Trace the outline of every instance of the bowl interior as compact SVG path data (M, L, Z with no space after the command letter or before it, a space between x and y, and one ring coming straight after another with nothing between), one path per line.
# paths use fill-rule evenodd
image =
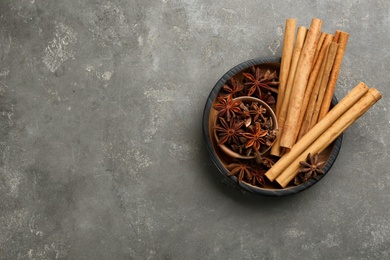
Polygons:
M235 100L240 100L245 104L257 103L267 110L266 111L265 115L271 118L272 124L272 129L270 130L277 130L278 126L276 116L272 108L265 102L257 98L249 96L242 96L234 99ZM223 145L218 145L218 146L224 153L233 158L244 159L253 159L257 157L254 155L250 155L248 156L237 153L227 147L226 145L222 144ZM218 115L218 111L216 111L213 107L210 113L210 118L212 118L212 123L210 126L213 130L213 134L216 141L219 142L219 139L216 130L213 128L217 125ZM261 155L267 152L271 147L268 147L257 154Z

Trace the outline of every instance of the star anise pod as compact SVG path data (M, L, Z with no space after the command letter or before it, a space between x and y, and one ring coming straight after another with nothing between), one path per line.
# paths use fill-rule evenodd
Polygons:
M262 164L268 168L270 168L275 164L275 160L267 156L261 156L260 159Z
M265 93L263 92L261 96L260 97L261 101L262 100L270 106L273 107L276 103L275 97L269 92Z
M220 117L226 115L226 120L230 122L231 118L235 116L235 113L240 113L240 111L241 111L239 107L242 102L239 100L233 100L231 96L230 95L225 98L220 96L218 98L219 102L212 107L218 111L218 117Z
M232 143L231 147L234 152L241 154L243 154L245 150L245 145L233 144Z
M303 173L303 180L306 181L310 179L311 178L318 179L318 174L324 174L324 172L322 169L325 163L325 161L321 161L321 163L318 159L318 153L313 156L309 153L307 157L307 161L301 161L300 164L302 166L300 170L299 168L299 173Z
M261 118L264 122L265 118L264 115L266 112L266 107L265 109L262 105L258 105L258 103L254 102L251 105L251 110L249 112L252 116L253 114L253 120L256 121L261 117Z
M263 138L267 135L268 131L262 129L260 123L258 122L256 122L254 126L252 125L248 127L248 128L250 132L245 132L241 135L247 139L245 146L247 148L252 147L254 151L259 151L261 144L265 144L265 139Z
M228 92L227 96L228 95L229 95L233 98L237 97L237 94L241 92L244 88L244 86L239 82L232 78L230 78L230 84L231 86L226 85L226 84L222 87L224 91Z
M262 122L260 122L261 127L266 130L268 130L272 129L273 123L270 117L266 117ZM276 138L276 135L275 136Z
M264 177L267 170L266 170L259 168L253 168L250 173L252 177L251 184L254 185L258 184L258 186L264 186L265 184L265 177Z
M304 175L303 173L298 173L298 174L294 179L294 185L298 186L299 185L305 182Z
M243 73L243 76L246 78L247 82L243 84L248 85L250 88L247 95L249 96L253 95L256 91L258 92L258 96L261 97L262 95L262 88L265 92L270 91L274 93L278 93L277 89L270 86L273 85L275 86L279 84L279 83L273 80L276 78L276 71L275 71L271 73L269 69L265 72L264 72L259 68L252 67L252 73Z
M240 106L241 110L240 114L245 123L246 128L247 127L251 124L252 120L251 116L250 111L247 106L243 103L241 103Z
M243 132L243 130L239 129L242 127L244 123L243 121L239 122L238 122L233 118L228 124L226 121L223 117L219 117L219 122L220 120L221 125L217 125L214 127L218 134L219 140L219 145L226 143L226 142L230 144L232 141L237 144L239 143L239 138Z
M277 132L279 131L276 130L269 130L265 138L265 145L269 147L270 146L272 146L275 142L277 136Z
M244 178L251 179L251 167L247 164L243 162L239 161L226 165L227 169L231 172L227 175L230 176L236 176L238 180L238 182L241 182Z

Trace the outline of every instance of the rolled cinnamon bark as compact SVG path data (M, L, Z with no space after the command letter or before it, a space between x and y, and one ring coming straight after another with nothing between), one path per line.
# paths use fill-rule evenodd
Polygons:
M315 107L317 99L317 98L320 88L322 76L323 75L326 61L326 59L324 59L321 65L319 73L312 91L309 101L300 130L298 137L298 140L308 132L311 128L311 121ZM326 58L329 48L329 44L326 49L326 51L325 58Z
M328 34L324 32L321 32L317 45L316 51L314 57L312 65L312 70L313 70L316 63L322 47L325 39Z
M333 41L338 43L339 41L339 39L341 31L340 30L336 30Z
M319 73L320 71L321 65L326 57L327 50L329 45L332 41L333 37L331 34L326 34L323 43L319 52L317 60L315 61L315 65L311 72L305 93L304 98L302 102L302 109L301 109L295 134L296 135L294 139L296 139L299 132L298 141L302 135L306 133L309 130L300 131L303 127L302 125L306 112L311 113L310 116L314 110L308 111L309 105L314 87L318 77L319 78L323 75ZM311 110L314 109L315 100L314 97L317 97L318 91L313 97L312 103L313 103Z
M309 31L307 35L297 67L295 74L292 92L291 93L288 111L286 120L284 126L282 135L280 143L281 146L287 148L291 148L295 142L294 138L300 112L304 95L312 66L312 64L322 24L322 20L315 18L312 21Z
M326 61L323 74L321 79L321 83L316 103L310 124L310 128L312 128L319 120L319 115L318 117L323 102L325 93L328 85L329 78L335 59L338 47L338 43L332 42L329 46L329 50L326 59ZM329 105L328 107L328 112L329 110Z
M286 85L290 69L292 55L294 44L294 39L296 27L296 19L290 19L292 18L286 20L286 24L284 38L281 62L279 79L278 96L276 104L276 110L275 108L276 117L278 118L282 104Z
M303 45L305 40L308 29L306 27L300 26L298 28L296 40L293 52L287 84L285 88L285 91L280 112L278 118L277 117L278 123L278 130L277 137L274 144L271 149L271 154L277 156L282 156L282 151L280 145L280 138L283 131L284 123L286 119L292 87L294 79L295 73Z
M268 170L266 174L265 174L268 179L272 181L278 176L308 147L328 128L343 114L352 106L364 95L368 92L368 87L361 81L359 84L355 86L353 90L349 93L319 122L301 139L293 146L289 153L286 154L278 160L272 168Z
M300 166L299 162L304 161L309 153L314 154L322 152L329 145L343 132L351 125L382 97L381 93L372 87L358 102L349 109L332 124L321 136L304 151L284 170L282 174L277 177L276 180L284 189L288 184L298 173Z
M336 85L343 58L345 53L346 48L349 36L349 34L341 31L339 35L339 38L337 42L339 44L339 48L338 48L335 60L329 79L328 85L324 96L318 118L320 119L324 117L325 115L329 110L329 109L334 92Z

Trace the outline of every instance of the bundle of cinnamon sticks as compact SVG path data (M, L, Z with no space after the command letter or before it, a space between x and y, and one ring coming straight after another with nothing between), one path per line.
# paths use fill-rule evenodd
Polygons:
M330 111L330 107L349 36L346 32L338 31L333 35L321 31L322 23L321 19L313 18L309 29L299 26L295 38L296 24L296 19L287 19L286 24L280 72L280 83L278 97L276 105L276 114L279 126L279 131L276 141L271 150L271 154L281 157L278 161L266 174L269 180L278 182L282 187L286 187L289 182L298 174L299 166L299 161L304 161L308 153L314 154L322 151L329 145L348 127L381 98L380 92L375 89L369 89L362 81Z

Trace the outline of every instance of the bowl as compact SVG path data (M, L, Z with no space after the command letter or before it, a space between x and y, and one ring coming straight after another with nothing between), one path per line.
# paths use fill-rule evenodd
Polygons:
M272 123L272 128L269 130L277 131L278 127L276 116L272 108L265 102L264 101L254 97L248 96L243 96L235 98L233 100L239 100L246 104L256 103L260 105L264 108L266 109L265 115L269 117L270 118ZM255 155L249 155L249 156L238 154L240 153L235 152L223 144L220 144L219 147L224 153L232 158L241 159L254 159L259 156L260 156L268 151L271 147L272 146L265 147L267 148L255 153ZM219 143L219 139L217 133L217 132L214 128L217 124L217 111L214 109L212 109L209 117L210 117L213 123L213 125L209 126L214 129L214 138L216 139L217 143Z
M220 78L212 89L207 99L204 109L202 127L205 143L211 159L216 167L223 177L233 183L234 187L242 191L267 196L285 196L295 194L311 187L322 179L326 175L333 165L337 157L341 147L343 135L341 134L335 141L319 154L319 160L326 161L323 170L325 174L320 175L318 179L312 179L297 186L290 185L285 188L278 187L276 184L267 181L263 187L255 186L244 181L239 182L235 176L228 176L229 171L226 167L235 157L230 153L219 146L215 134L214 128L216 120L216 112L212 105L217 102L217 97L222 88L228 81L232 77L239 81L243 79L242 73L248 72L254 66L263 69L275 70L279 73L280 65L280 58L276 57L262 57L242 62L228 71ZM332 102L332 108L338 101L334 95Z

